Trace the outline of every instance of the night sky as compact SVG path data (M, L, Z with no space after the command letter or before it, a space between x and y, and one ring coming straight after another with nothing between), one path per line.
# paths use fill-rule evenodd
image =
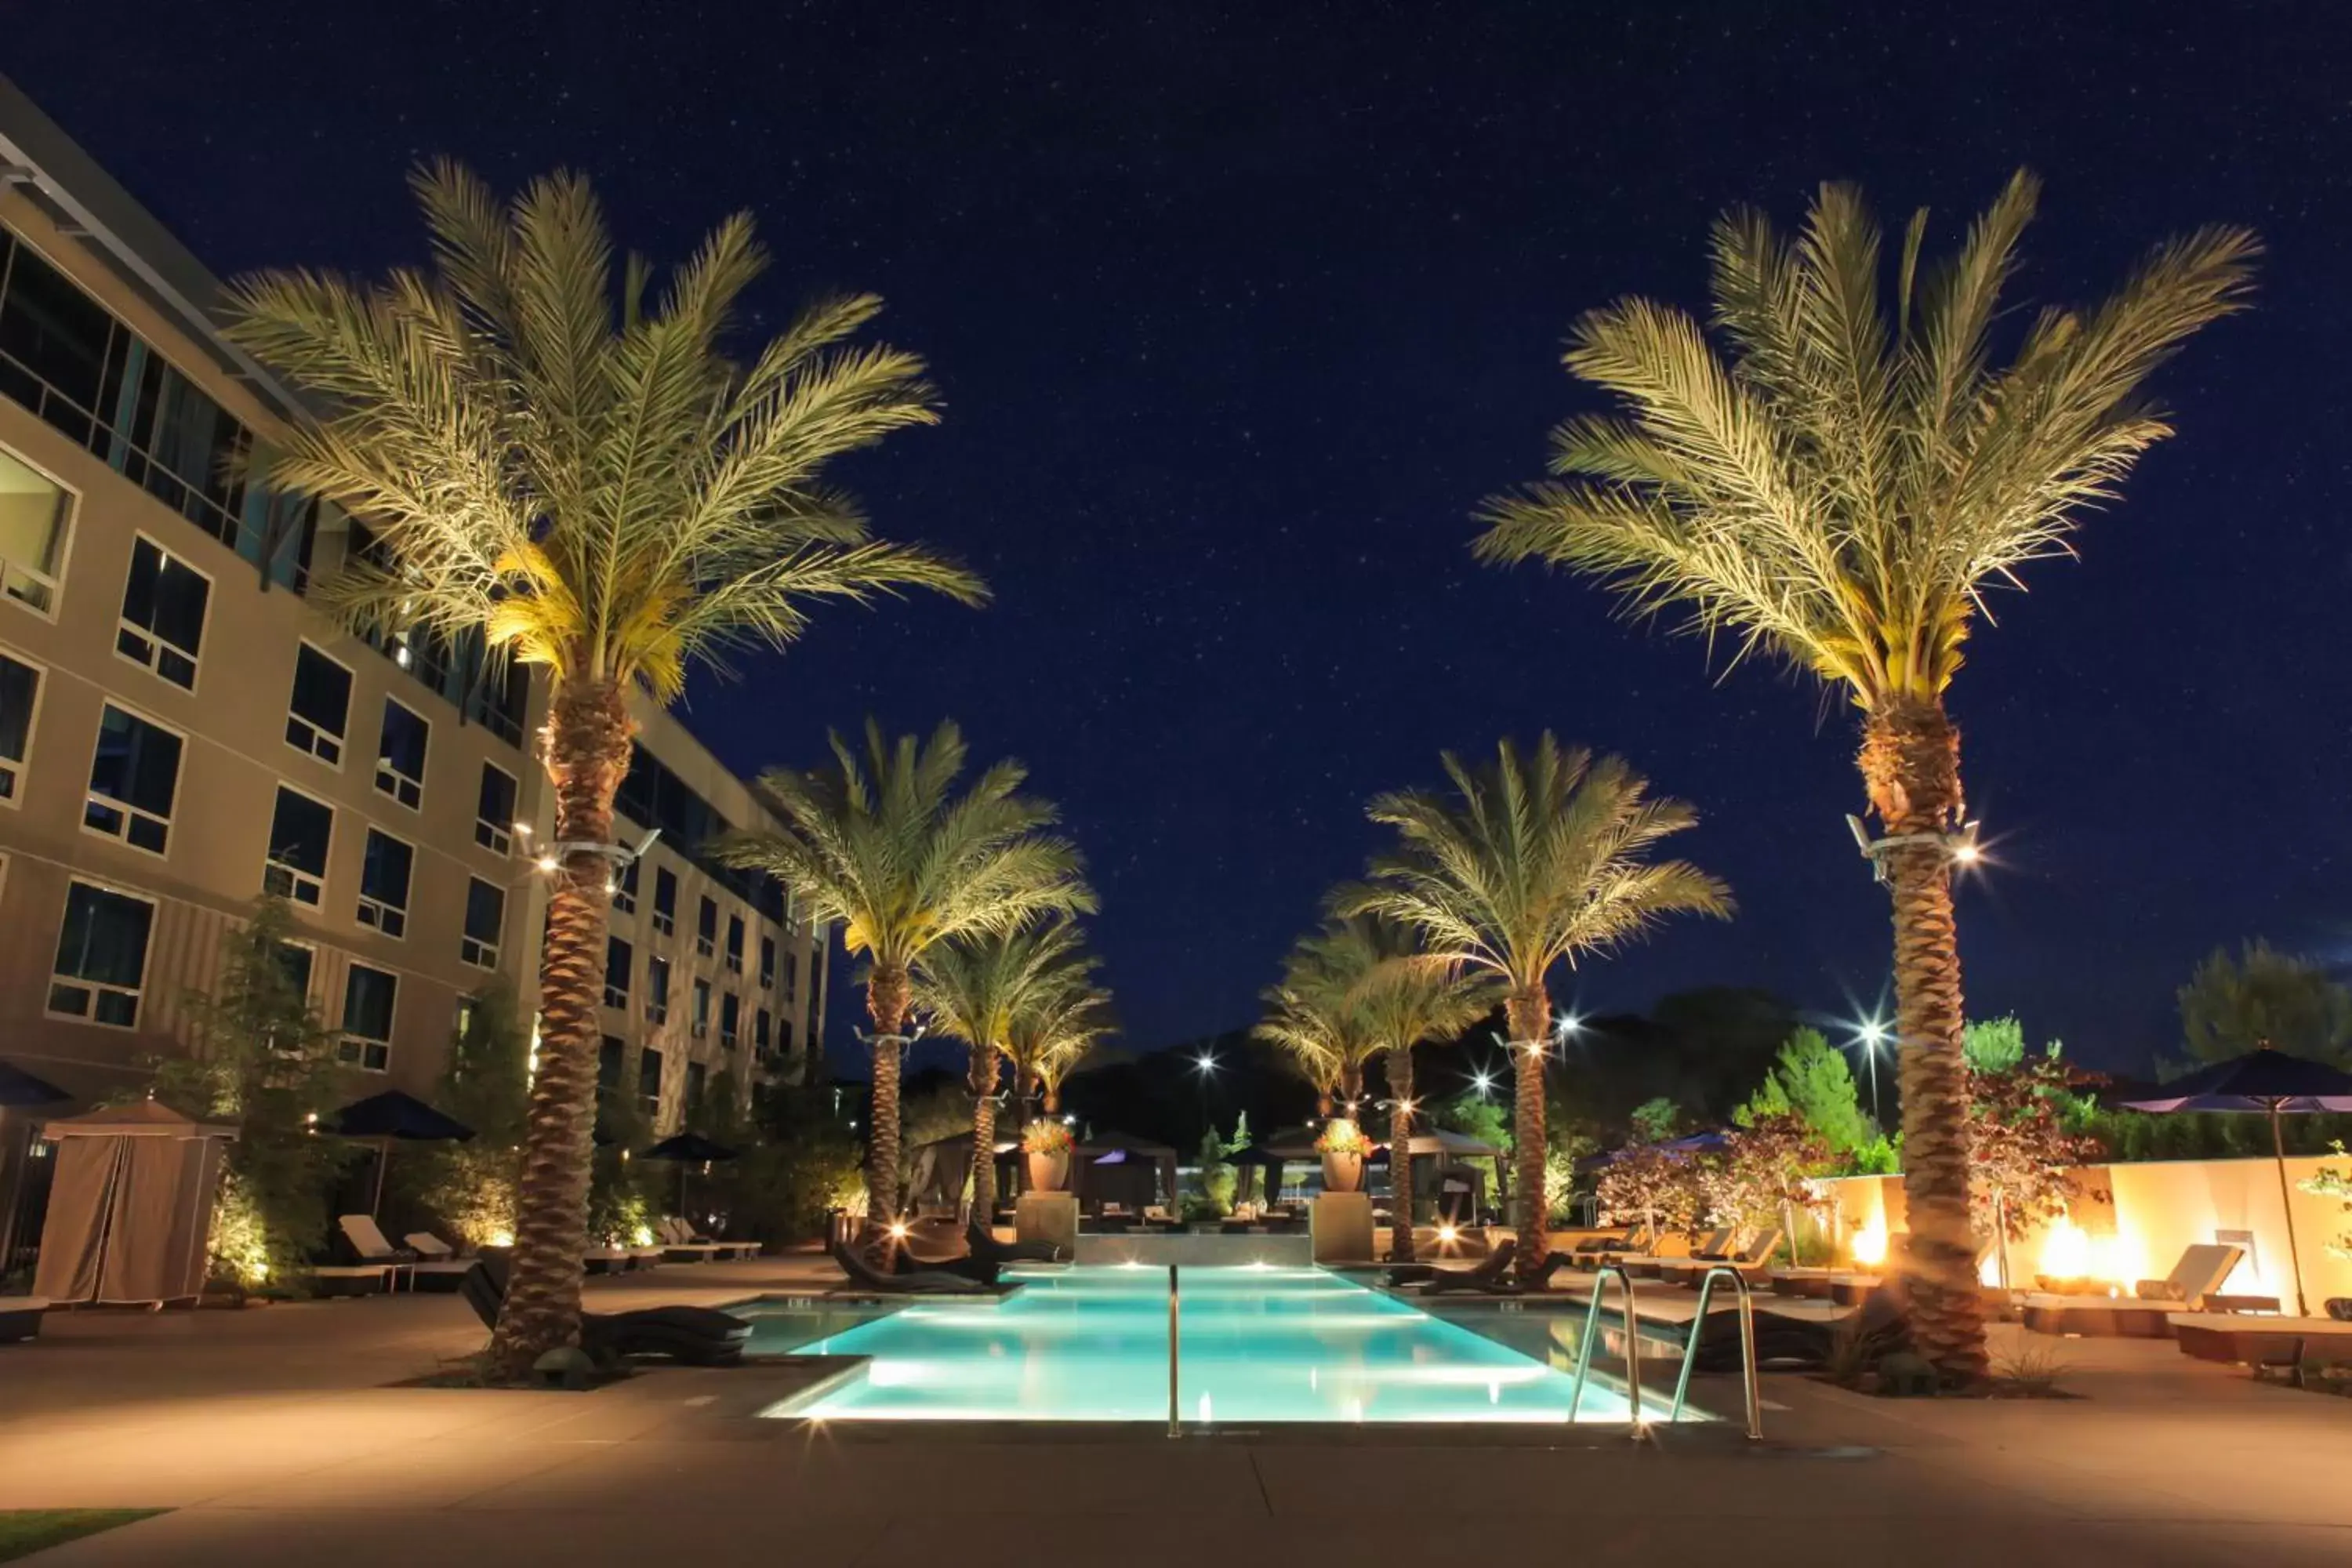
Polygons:
M779 262L760 297L766 326L824 289L884 293L887 335L932 361L948 417L844 468L887 535L929 540L982 568L1000 602L831 612L792 654L695 684L686 718L738 770L816 760L826 728L961 721L978 756L1021 756L1089 854L1105 908L1094 929L1133 1043L1146 1047L1248 1023L1289 942L1376 842L1361 806L1376 790L1435 778L1437 752L1542 729L1623 753L1705 816L1678 847L1735 886L1738 921L1680 925L1564 986L1584 1010L1633 1009L1696 984L1763 984L1826 1016L1869 1006L1885 984L1888 914L1840 818L1861 805L1847 712L1764 665L1720 676L1696 642L1618 620L1605 594L1570 577L1475 566L1468 512L1483 494L1539 473L1549 426L1595 403L1557 363L1572 317L1624 291L1702 305L1708 222L1736 200L1793 218L1815 181L1858 178L1892 219L1927 204L1942 250L2020 163L2048 181L2019 301L2101 295L2159 237L2210 220L2252 224L2268 243L2258 312L2209 330L2158 384L2182 432L2141 466L2121 507L2089 521L2079 563L2046 563L1979 637L1953 694L1971 797L1999 858L1961 907L1971 1014L2013 1011L2095 1065L2135 1066L2178 1043L2171 992L2204 951L2248 936L2347 962L2347 369L2352 363L2352 53L2336 5L1 5L0 66L220 273L296 262L373 272L422 251L401 176L417 157L454 153L505 186L562 163L593 176L627 245L671 260L728 210L752 208ZM835 1052L853 1013L836 985Z

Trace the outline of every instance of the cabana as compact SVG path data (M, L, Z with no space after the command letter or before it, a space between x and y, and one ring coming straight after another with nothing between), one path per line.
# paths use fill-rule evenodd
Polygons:
M1135 1215L1154 1204L1176 1205L1178 1189L1177 1155L1173 1147L1117 1132L1097 1133L1074 1147L1070 1184L1083 1212L1099 1215L1105 1204L1114 1205Z
M1503 1204L1507 1190L1507 1163L1501 1148L1470 1135L1445 1130L1434 1130L1412 1135L1409 1150L1412 1162L1411 1189L1416 1214L1426 1198L1433 1209L1444 1209L1447 1189L1469 1189L1460 1195L1473 1215L1486 1206L1483 1189L1486 1173L1470 1163L1475 1161L1488 1162L1493 1174L1496 1207ZM1384 1167L1391 1163L1390 1145L1382 1142L1367 1163ZM1406 1184L1391 1178L1391 1204L1399 1188Z
M43 1136L58 1146L37 1269L36 1293L57 1303L157 1304L199 1298L207 1274L207 1249L225 1145L236 1130L197 1121L152 1100L48 1122Z

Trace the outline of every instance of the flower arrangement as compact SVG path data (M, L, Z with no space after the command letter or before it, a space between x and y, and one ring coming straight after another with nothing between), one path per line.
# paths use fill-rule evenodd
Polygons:
M1335 1118L1327 1123L1325 1130L1316 1140L1314 1148L1320 1154L1353 1155L1365 1156L1370 1153L1373 1146L1355 1122L1344 1118Z
M1051 1155L1066 1152L1074 1146L1075 1140L1069 1125L1056 1119L1040 1119L1026 1124L1022 1134L1021 1145L1024 1153Z

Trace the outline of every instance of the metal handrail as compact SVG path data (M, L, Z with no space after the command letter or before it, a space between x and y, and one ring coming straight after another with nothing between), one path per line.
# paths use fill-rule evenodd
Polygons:
M1621 1286L1626 1331L1625 1358L1628 1392L1634 1436L1638 1441L1644 1432L1642 1405L1638 1321L1634 1307L1634 1290L1631 1275L1622 1265L1604 1265L1597 1273L1587 1305L1587 1315L1579 1352L1567 1419L1575 1422L1590 1372L1598 1327L1601 1299L1610 1278L1613 1275Z
M1169 1285L1169 1381L1168 1436L1174 1439L1181 1435L1179 1344L1180 1332L1178 1266L1172 1263L1168 1267Z
M1709 1267L1701 1280L1697 1305L1686 1340L1685 1349L1668 1421L1681 1421L1697 1352L1702 1341L1712 1289L1718 1277L1731 1279L1738 1294L1748 1438L1761 1440L1759 1371L1756 1350L1752 1289L1741 1271L1730 1266L1719 1264Z

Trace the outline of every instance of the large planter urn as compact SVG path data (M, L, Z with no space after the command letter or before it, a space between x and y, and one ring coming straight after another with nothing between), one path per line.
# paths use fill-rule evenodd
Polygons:
M1050 1152L1030 1152L1025 1154L1026 1168L1030 1190L1042 1192L1058 1192L1064 1189L1068 1177L1071 1155L1068 1150Z
M1320 1155L1324 1191L1337 1193L1354 1193L1361 1190L1364 1173L1364 1156L1360 1152L1326 1152Z

